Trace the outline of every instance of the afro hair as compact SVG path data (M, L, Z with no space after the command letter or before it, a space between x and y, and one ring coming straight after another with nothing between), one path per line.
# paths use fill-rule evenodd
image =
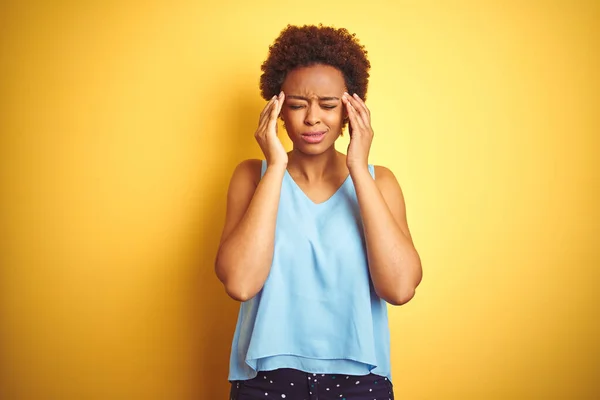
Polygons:
M273 44L269 48L269 53L267 58L261 66L260 88L262 97L267 100L280 92L283 83L288 73L296 68L319 64L329 65L341 71L344 77L347 89L350 94L356 93L366 101L370 64L367 57L367 52L356 36L344 28L336 28L320 25L288 26L284 28Z

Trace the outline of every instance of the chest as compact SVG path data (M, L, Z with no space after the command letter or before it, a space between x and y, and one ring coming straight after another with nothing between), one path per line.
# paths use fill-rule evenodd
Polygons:
M284 179L281 194L276 225L274 263L272 271L275 276L280 276L293 283L312 281L318 281L327 287L337 287L344 279L362 279L367 270L366 252L363 229L359 206L351 179L347 181L324 203L315 204L299 189L291 179Z

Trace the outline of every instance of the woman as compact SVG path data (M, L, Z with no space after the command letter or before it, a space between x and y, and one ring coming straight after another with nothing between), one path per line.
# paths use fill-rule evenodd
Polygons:
M370 67L364 48L348 30L321 26L288 26L275 41L263 66L260 84L263 97L268 101L260 116L255 136L266 160L246 160L236 168L229 186L226 220L216 261L216 273L231 297L242 302L231 352L229 380L232 384L231 400L255 399L392 399L393 395L391 380L389 334L386 304L401 305L412 299L422 274L419 256L413 245L407 224L402 192L392 172L385 168L368 164L369 149L373 138L369 111L364 102ZM333 144L349 122L350 141L346 155L337 152ZM277 136L277 119L280 115L293 146L287 154Z

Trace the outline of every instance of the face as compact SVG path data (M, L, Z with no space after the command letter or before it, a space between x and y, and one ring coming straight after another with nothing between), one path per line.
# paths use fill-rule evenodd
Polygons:
M313 155L320 154L331 148L341 133L345 114L341 99L346 87L342 73L336 68L325 65L315 65L307 67L301 67L289 72L282 86L285 96L285 100L281 113L286 129L295 149L304 153Z

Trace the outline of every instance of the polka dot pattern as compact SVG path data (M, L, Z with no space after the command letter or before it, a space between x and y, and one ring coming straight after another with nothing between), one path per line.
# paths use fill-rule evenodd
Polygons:
M231 389L230 400L282 399L290 400L394 400L393 386L387 378L372 374L361 376L330 374L325 374L319 371L308 373L292 369L280 369L260 372L256 378L244 381L237 381L231 382Z

